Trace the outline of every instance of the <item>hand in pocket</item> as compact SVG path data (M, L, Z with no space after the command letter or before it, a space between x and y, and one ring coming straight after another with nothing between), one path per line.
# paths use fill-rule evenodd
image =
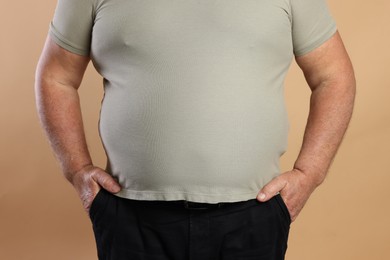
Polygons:
M100 168L93 166L88 166L73 175L71 182L74 187L78 193L83 205L83 207L87 214L89 215L90 208L92 204L98 193L102 188L112 193L116 193L122 190L120 186L112 176Z

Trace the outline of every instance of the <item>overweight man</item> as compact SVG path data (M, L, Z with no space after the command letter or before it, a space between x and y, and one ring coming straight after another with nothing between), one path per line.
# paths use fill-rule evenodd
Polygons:
M295 220L314 190L323 182L350 121L355 93L355 80L352 66L325 0L59 0L37 68L35 86L37 107L41 122L66 178L74 187L91 221L99 259L122 260L283 260L286 254L290 225ZM311 92L309 113L300 152L290 171L280 173L279 160L286 150L289 125L284 99L284 80L293 58L301 68ZM78 92L86 68L90 60L103 79L104 94L100 112L99 131L107 157L107 166L103 169L93 165L86 142Z

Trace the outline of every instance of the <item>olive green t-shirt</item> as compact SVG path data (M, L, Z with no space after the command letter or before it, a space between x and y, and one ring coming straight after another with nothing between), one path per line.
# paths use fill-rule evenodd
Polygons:
M56 43L71 52L81 55L89 55L98 73L103 77L104 93L100 114L99 131L108 159L106 170L119 181L123 189L115 195L125 198L141 200L185 200L210 203L243 201L255 198L261 187L280 173L279 158L286 150L289 125L284 98L284 79L294 56L304 55L321 45L336 32L336 23L329 12L325 0L59 0L48 33Z

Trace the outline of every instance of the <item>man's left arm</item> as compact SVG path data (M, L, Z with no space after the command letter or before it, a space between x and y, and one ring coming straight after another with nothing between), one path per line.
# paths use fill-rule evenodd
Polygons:
M295 220L311 194L324 180L343 138L351 118L354 104L356 84L352 65L339 33L337 31L330 39L317 48L306 54L296 57L296 62L303 72L306 80L311 90L310 109L300 152L292 170L279 175L262 188L257 197L258 201L267 201L279 192L285 203L290 213L291 221Z

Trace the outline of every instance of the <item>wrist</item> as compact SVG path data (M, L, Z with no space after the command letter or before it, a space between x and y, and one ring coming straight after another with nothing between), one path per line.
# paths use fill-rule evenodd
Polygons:
M63 171L64 173L65 178L74 186L76 181L75 180L77 176L82 175L82 174L91 170L94 166L91 161L90 163L88 163L78 167L74 167Z
M314 171L311 171L303 169L294 165L293 170L293 171L298 172L304 176L307 181L308 185L312 186L314 189L321 185L325 179L324 174L321 174Z

